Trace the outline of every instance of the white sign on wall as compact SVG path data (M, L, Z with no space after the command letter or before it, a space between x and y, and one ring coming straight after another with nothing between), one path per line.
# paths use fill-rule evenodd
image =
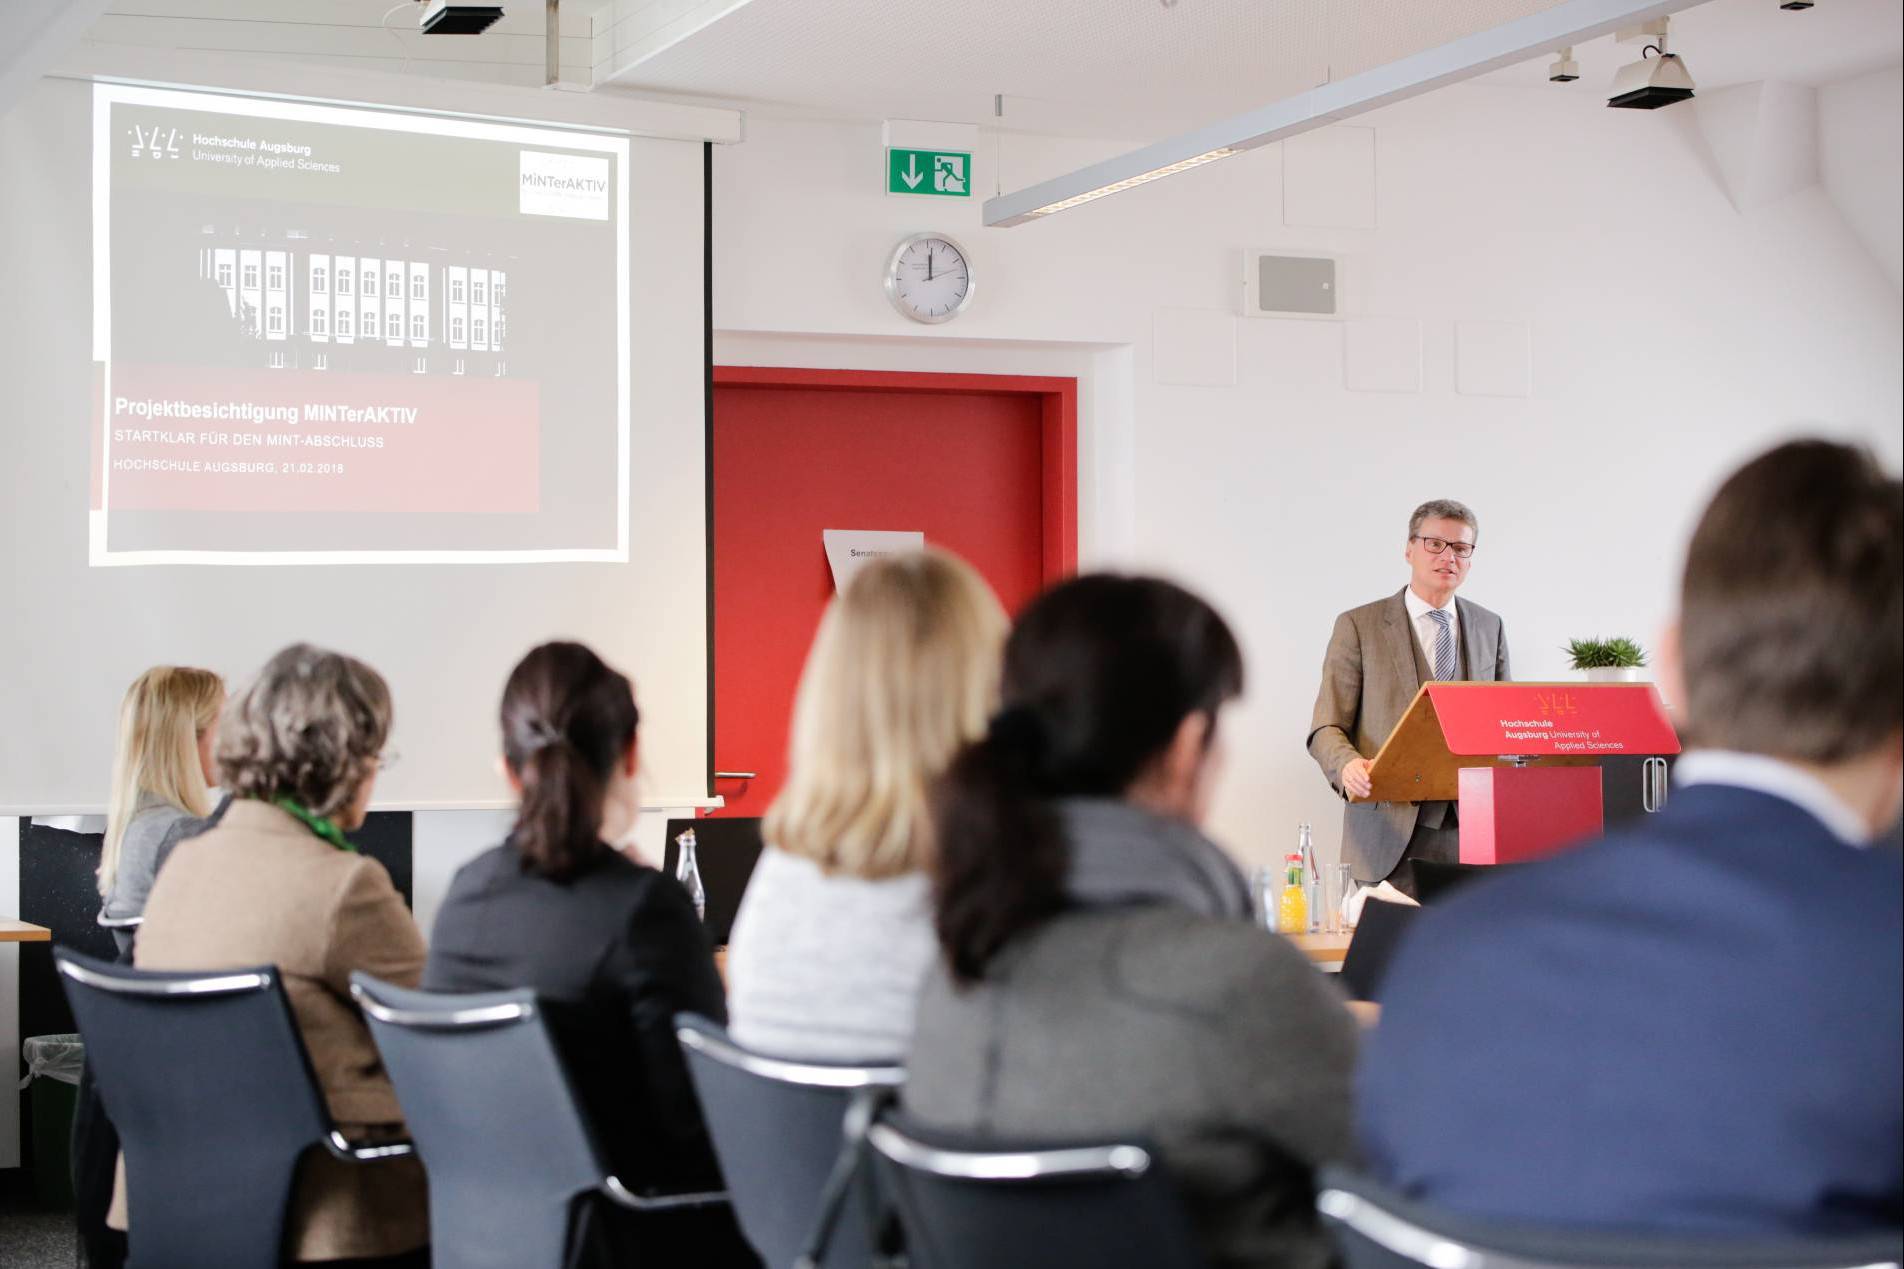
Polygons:
M921 551L925 548L925 537L923 531L888 531L825 529L822 534L824 547L835 584L836 593L844 590L857 571L873 560L883 557Z

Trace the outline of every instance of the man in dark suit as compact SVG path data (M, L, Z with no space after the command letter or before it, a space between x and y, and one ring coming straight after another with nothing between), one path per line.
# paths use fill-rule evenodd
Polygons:
M1767 453L1731 477L1706 512L1688 550L1678 627L1662 642L1661 669L1693 740L1665 811L1603 841L1471 886L1417 920L1383 983L1383 1018L1366 1048L1359 1081L1359 1133L1369 1166L1395 1188L1451 1211L1522 1224L1607 1228L1744 1239L1892 1230L1904 1222L1904 957L1904 866L1873 840L1897 818L1904 767L1904 512L1899 483L1860 449L1802 441Z
M1469 571L1479 529L1475 514L1458 501L1435 500L1419 506L1411 516L1404 557L1411 567L1410 584L1397 594L1339 615L1329 645L1306 746L1334 788L1346 798L1364 799L1370 795L1369 764L1425 682L1436 680L1502 681L1511 677L1502 621L1495 613L1455 595ZM1341 857L1361 883L1373 884L1386 879L1409 895L1415 894L1413 859L1455 863L1459 857L1455 811L1452 802L1349 802L1344 811Z

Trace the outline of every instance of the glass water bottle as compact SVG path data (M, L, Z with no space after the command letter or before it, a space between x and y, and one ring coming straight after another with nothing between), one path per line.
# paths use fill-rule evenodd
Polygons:
M690 827L678 834L676 840L679 850L676 872L676 877L687 892L699 919L705 921L706 894L698 865L695 831Z

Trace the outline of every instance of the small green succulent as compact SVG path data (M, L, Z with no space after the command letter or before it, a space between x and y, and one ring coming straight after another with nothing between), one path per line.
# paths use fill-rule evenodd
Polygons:
M1636 641L1624 636L1608 639L1573 639L1564 649L1571 658L1572 668L1579 670L1602 668L1628 668L1641 667L1647 665L1647 653Z

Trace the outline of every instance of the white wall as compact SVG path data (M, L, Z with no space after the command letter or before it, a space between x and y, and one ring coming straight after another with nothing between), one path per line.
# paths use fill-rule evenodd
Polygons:
M1881 261L1894 288L1904 286L1904 71L1896 67L1819 89L1819 137L1822 180L1856 235Z
M1247 861L1268 861L1309 818L1326 854L1337 845L1340 808L1302 749L1327 632L1336 612L1400 588L1406 513L1426 497L1457 496L1478 509L1482 544L1466 594L1504 613L1519 678L1563 675L1560 644L1571 635L1628 633L1650 642L1667 614L1682 542L1712 486L1740 459L1777 438L1802 430L1865 438L1895 465L1901 440L1899 295L1817 185L1741 214L1729 201L1689 112L1610 112L1585 93L1460 86L1355 121L1375 130L1374 229L1285 228L1283 156L1275 146L1016 229L983 230L978 208L880 196L879 127L749 118L747 143L716 154L716 316L719 359L961 370L1071 373L1084 344L1111 418L1083 408L1084 439L1124 428L1129 467L1095 474L1130 526L1128 540L1084 532L1085 557L1166 570L1206 592L1236 624L1249 656L1251 691L1228 725L1230 766L1213 827ZM1420 392L1349 392L1344 386L1343 324L1230 319L1242 248L1279 246L1344 253L1351 312L1420 321ZM924 330L893 314L880 291L880 267L899 235L930 226L959 236L977 261L974 308L950 326ZM1462 396L1456 390L1456 322L1525 322L1531 343L1531 396ZM1000 154L1012 187L1102 154L1105 148L1006 136ZM1234 369L1159 362L1158 323L1235 339ZM1348 191L1317 188L1290 188L1291 208L1337 205L1337 223L1358 219ZM974 186L994 188L992 141L982 142Z

